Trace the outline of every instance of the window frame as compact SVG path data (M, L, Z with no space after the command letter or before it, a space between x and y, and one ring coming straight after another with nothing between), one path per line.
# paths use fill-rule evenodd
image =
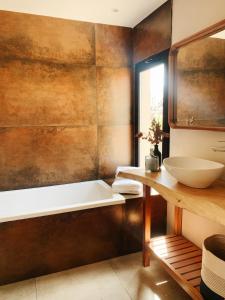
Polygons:
M140 98L139 100L140 80L140 75L139 77L140 72L147 70L149 68L164 62L165 70L164 80L163 113L163 131L169 133L170 129L168 119L168 69L169 49L157 54L152 56L136 64L134 68L135 68L134 73L135 73L134 80L134 89L135 87L134 96L134 137L139 131L139 118L140 120L139 111L139 104ZM139 157L139 142L137 138L135 138L134 143L134 165L138 167ZM163 139L162 148L162 157L163 159L169 156L169 138Z

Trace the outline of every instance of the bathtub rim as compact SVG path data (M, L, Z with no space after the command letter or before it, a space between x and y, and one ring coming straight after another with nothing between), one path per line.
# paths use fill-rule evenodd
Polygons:
M71 212L75 211L91 209L101 207L111 206L114 205L125 204L126 200L126 198L122 195L117 193L113 193L111 188L107 183L102 180L90 180L92 181L87 181L72 183L56 185L48 186L51 187L56 186L56 187L60 186L64 186L72 184L80 184L90 182L97 182L101 184L105 188L112 192L112 198L108 198L106 199L93 201L82 203L78 203L70 205L65 205L60 207L54 208L56 209L51 208L39 210L34 212L17 214L18 215L4 216L0 217L0 224L2 223L20 220L22 220L53 215ZM43 187L35 187L29 189L43 188L47 188L47 186ZM19 190L11 190L14 191L18 191L25 190L27 189L23 189ZM5 192L4 190L3 193Z

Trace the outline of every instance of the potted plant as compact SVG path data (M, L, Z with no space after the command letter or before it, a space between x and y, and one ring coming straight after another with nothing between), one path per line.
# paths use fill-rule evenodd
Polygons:
M169 137L169 133L163 132L162 130L160 121L157 121L154 117L148 129L148 130L147 134L141 132L136 135L137 138L140 138L144 140L147 140L150 144L154 145L154 149L150 149L150 156L153 156L158 157L159 163L159 168L161 165L162 161L162 157L161 153L158 148L158 145L162 142L164 138L168 138Z

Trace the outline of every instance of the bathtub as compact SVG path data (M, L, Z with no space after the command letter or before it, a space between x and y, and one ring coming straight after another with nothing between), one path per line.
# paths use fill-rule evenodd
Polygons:
M142 247L143 201L142 197L129 199L117 194L113 194L111 188L101 180L53 186L0 192L0 285L6 284L56 272L139 251ZM152 228L158 232L162 219L166 220L162 209L163 205L160 199L156 199L152 206L153 211Z
M125 203L125 198L119 194L113 194L111 187L101 180L97 180L93 181L90 181L78 183L67 184L52 186L26 189L0 192L0 223L24 219L69 212L105 206L121 204Z
M0 192L0 285L5 284L60 271L74 267L87 264L121 255L127 251L124 242L128 242L129 238L124 236L125 232L125 218L130 210L130 204L127 210L125 198L118 194L113 194L111 187L101 180L91 181L53 186Z

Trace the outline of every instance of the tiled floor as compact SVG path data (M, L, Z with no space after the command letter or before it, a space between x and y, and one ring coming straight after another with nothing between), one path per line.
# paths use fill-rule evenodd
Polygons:
M141 265L141 254L137 253L126 256L120 257L94 264L72 269L70 270L41 277L21 282L0 287L0 300L162 300L166 299L173 300L191 300L185 293L160 266L158 260L152 260L150 268L143 268Z

